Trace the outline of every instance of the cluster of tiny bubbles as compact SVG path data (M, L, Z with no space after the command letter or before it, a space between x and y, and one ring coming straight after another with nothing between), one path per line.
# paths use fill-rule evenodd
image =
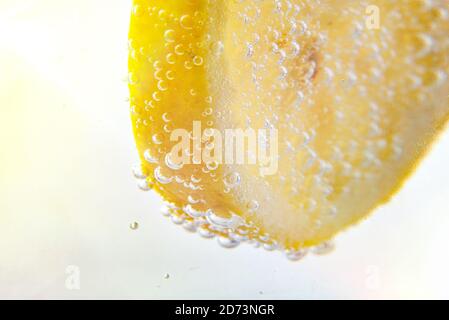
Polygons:
M205 239L209 239L216 238L219 245L225 248L235 248L241 243L247 243L257 248L262 248L268 251L280 250L284 252L287 258L293 261L297 261L303 258L310 252L317 255L323 255L332 252L334 246L330 241L309 249L286 249L280 246L269 234L263 233L251 223L246 221L236 214L231 212L229 217L222 217L216 214L210 209L203 211L195 209L190 203L181 208L171 203L166 203L161 210L162 214L167 217L175 224L180 225L189 232L195 232Z
M205 238L216 238L219 244L226 248L233 248L243 241L270 251L282 248L266 233L261 234L259 229L233 213L225 218L211 210L204 210L205 202L194 193L188 194L186 204L180 207L168 203L162 213L171 219L173 223L180 225L189 232L196 232ZM180 18L169 17L168 13L156 7L150 7L148 13L159 17L161 25L167 25L164 35L165 45L173 50L160 61L152 61L155 71L154 75L157 85L157 90L152 94L152 98L145 104L148 108L154 108L156 102L162 99L164 91L168 90L169 83L175 76L172 70L162 69L162 64L168 64L183 63L185 68L189 70L204 65L204 57L195 53L193 46L202 47L205 43L192 43L188 45L178 44L177 32L165 22L169 18L174 21L185 30L191 30L192 34L198 26L197 17L193 15L181 15ZM145 161L154 164L165 165L155 167L153 174L158 184L165 185L173 181L193 190L198 190L201 179L194 177L168 176L165 169L178 170L183 167L174 162L169 153L163 158L157 157L147 149L144 154ZM301 55L307 48L302 48L297 38L290 36L286 46L273 42L273 50L279 62L279 77L282 83L279 87L284 89L288 87L290 65L287 61ZM285 22L279 31L272 27L271 33L275 41L279 40L286 30L291 34L305 34L308 29L307 24L296 17L284 15L284 6L297 14L301 10L299 5L292 5L290 1L276 1L280 13ZM246 44L248 58L254 57L259 43L264 40L270 41L266 34L255 34L252 41ZM223 177L224 186L228 192L239 185L241 181L239 173L231 172ZM257 9L244 12L242 16L246 24L253 24L261 14ZM208 43L210 51L218 57L224 53L224 44L220 41L213 41ZM204 97L205 101L208 105L203 112L203 116L207 117L216 112L219 119L224 114L220 115L218 111L214 111L212 97ZM268 58L264 57L259 67L254 61L254 78L256 82L262 82L262 76L260 72ZM258 201L246 199L246 208L251 214L261 209ZM294 260L298 259L306 250L288 250L288 256ZM201 169L208 171L211 176L215 175L217 164L211 162ZM162 145L162 139L158 135L154 135L150 138L155 145ZM161 117L166 126L171 121L171 117L166 112ZM135 85L139 82L138 78L130 73L128 80ZM309 69L304 71L307 76L311 77L315 71L313 66ZM299 107L305 95L301 92L298 96L297 106ZM141 8L134 8L134 13L137 17L142 14ZM191 96L200 96L194 89L189 91ZM146 183L146 179L143 175L138 178ZM168 133L171 127L167 126L163 129ZM208 127L213 126L213 121L208 121ZM213 149L213 143L206 147ZM196 209L201 202L201 210ZM281 102L280 96L274 98ZM134 49L135 44L129 44ZM152 125L148 123L143 125ZM210 35L207 40L211 39Z

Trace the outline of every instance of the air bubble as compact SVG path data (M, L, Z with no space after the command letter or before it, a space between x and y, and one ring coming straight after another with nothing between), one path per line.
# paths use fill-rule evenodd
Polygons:
M161 101L161 97L160 92L155 91L152 95L153 99L153 100L158 102Z
M294 40L291 44L291 56L295 57L298 56L301 51L301 48L299 44L295 41Z
M206 165L207 169L213 171L217 169L219 165L219 163L215 161L209 161L211 162L207 162Z
M207 239L213 238L215 237L215 233L211 232L206 226L202 226L198 227L197 231L200 236Z
M298 261L304 258L307 254L307 250L305 249L302 249L298 250L286 250L286 255L289 260L294 261Z
M165 163L167 166L169 168L173 170L178 170L182 169L184 165L182 162L180 163L179 164L174 162L172 158L172 154L171 153L167 153L165 157Z
M203 58L200 56L195 56L193 59L193 61L194 65L199 66L201 66L203 63Z
M167 63L172 64L172 65L176 63L176 58L175 54L170 53L166 55L166 59Z
M182 55L185 53L184 50L183 45L181 44L177 45L176 45L174 50L176 54L181 56Z
M139 5L137 4L133 6L133 10L132 11L133 15L137 17L141 17L143 14L143 8Z
M206 103L211 104L213 101L213 97L211 96L209 96L205 98Z
M421 33L416 36L416 40L418 45L418 50L416 53L416 57L419 58L425 57L427 55L432 51L432 49L434 42L433 38L429 35Z
M226 236L220 236L216 239L218 239L218 242L222 247L230 249L233 248L237 247L240 243L240 242L230 238Z
M174 224L179 225L183 224L185 220L183 216L178 214L178 212L177 214L176 212L171 214L170 219Z
M165 31L164 36L165 40L168 42L173 42L175 41L174 37L175 31L170 29L170 30Z
M197 228L197 227L193 221L185 220L182 225L185 230L189 232L196 232Z
M218 42L214 42L211 46L212 53L216 56L221 56L224 50L224 45L222 41L216 41Z
M151 154L151 150L149 149L147 149L144 153L144 158L147 162L152 163L156 163L154 164L158 163L158 161L156 157L155 157Z
M211 210L206 211L206 218L209 223L213 226L222 229L222 228L227 229L232 229L236 228L242 224L242 221L240 217L234 214L232 214L230 218L224 218L217 215Z
M136 179L145 179L148 177L143 173L140 165L135 165L132 170L133 172L133 174Z
M168 88L167 84L164 80L160 80L160 82L159 80L157 86L160 91L166 91Z
M316 254L317 255L325 255L331 253L335 248L334 244L331 242L325 242L317 246L312 249L312 253Z
M259 207L259 203L255 200L252 200L248 202L247 207L250 212L252 212L257 211Z
M183 210L186 214L193 218L198 218L202 217L206 215L206 213L195 209L189 204L184 207Z
M128 75L128 83L131 85L135 85L139 83L139 77L134 73L130 72Z
M196 204L200 202L200 200L195 198L194 196L190 195L189 195L187 199L188 199L188 202L192 204Z
M140 190L144 191L148 191L152 189L152 185L146 180L142 180L138 182L138 186Z
M159 134L155 134L152 136L152 140L155 144L160 145L162 144L162 140Z
M172 182L173 178L174 177L167 177L163 175L161 171L161 167L157 167L154 171L154 176L157 181L162 184L168 184Z
M185 15L180 18L180 24L182 28L189 30L193 28L193 20L191 16L189 15Z
M170 70L166 72L166 76L168 80L174 80L175 78L174 72L171 70Z
M226 187L231 188L231 189L235 187L240 184L241 179L239 173L236 172L232 172L224 177L223 181Z

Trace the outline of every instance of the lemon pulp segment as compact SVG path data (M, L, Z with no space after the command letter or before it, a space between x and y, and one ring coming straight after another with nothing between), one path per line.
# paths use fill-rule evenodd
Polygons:
M422 157L448 119L449 23L447 1L434 1L268 0L264 1L208 0L134 0L129 40L129 82L132 123L146 184L160 193L171 205L171 214L185 224L207 236L217 235L230 245L242 240L257 241L267 246L295 250L322 244L340 231L360 220L394 194ZM195 120L205 129L276 129L278 133L278 166L275 175L261 175L258 165L210 163L175 165L170 162L170 152L176 143L169 138L174 129L183 128L192 131ZM210 141L200 141L204 149Z

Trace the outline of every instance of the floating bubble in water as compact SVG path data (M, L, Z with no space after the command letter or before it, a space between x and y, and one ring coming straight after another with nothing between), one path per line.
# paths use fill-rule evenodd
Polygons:
M133 230L137 230L139 227L139 223L137 222L132 222L130 225L130 229Z

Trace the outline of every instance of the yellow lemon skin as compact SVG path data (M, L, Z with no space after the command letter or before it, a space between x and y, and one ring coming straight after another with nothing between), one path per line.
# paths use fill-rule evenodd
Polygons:
M389 200L409 176L447 122L449 115L449 40L449 4L445 1L402 1L300 0L280 1L134 0L129 37L129 82L132 124L146 184L159 192L170 205L172 216L207 236L216 235L231 245L242 240L249 240L292 252L324 243L346 228L367 216L373 209ZM178 166L170 162L170 153L177 142L170 138L174 130L181 128L193 132L195 120L204 129L252 129L275 128L278 134L277 172L271 175L260 175L260 166L250 164L201 163ZM199 140L191 143L205 149L210 141Z

